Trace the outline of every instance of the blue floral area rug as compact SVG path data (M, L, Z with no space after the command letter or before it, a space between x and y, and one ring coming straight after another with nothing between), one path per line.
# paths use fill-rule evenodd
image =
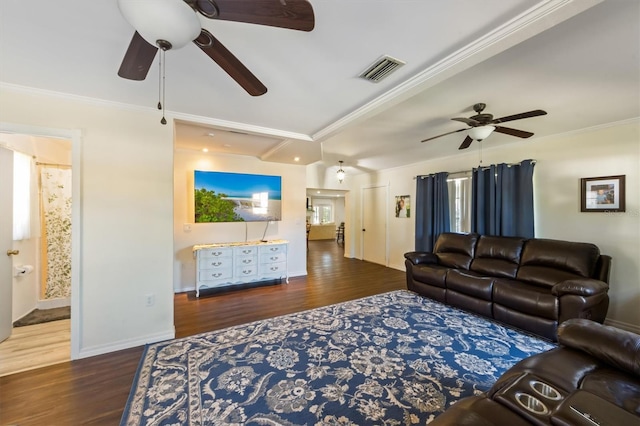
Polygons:
M458 400L487 390L504 371L523 358L556 347L551 343L507 328L482 318L430 300L408 291L394 291L357 300L179 339L148 345L143 356L120 425L403 425L426 424Z

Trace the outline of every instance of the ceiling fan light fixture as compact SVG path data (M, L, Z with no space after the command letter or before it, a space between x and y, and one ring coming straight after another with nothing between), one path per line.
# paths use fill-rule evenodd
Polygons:
M469 131L468 135L473 139L477 141L481 141L485 139L492 134L492 132L496 129L495 126L489 125L482 126L472 127Z
M166 41L175 49L183 47L198 37L201 31L201 24L194 10L182 0L118 0L118 6L123 16L148 43L156 47L158 40Z
M339 161L340 166L337 172L337 178L339 182L340 183L342 183L344 181L346 174L344 170L342 168L343 161Z

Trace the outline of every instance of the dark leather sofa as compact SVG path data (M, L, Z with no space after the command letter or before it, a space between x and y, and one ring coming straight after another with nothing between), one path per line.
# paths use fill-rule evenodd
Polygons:
M530 239L472 234L444 233L438 237L433 252L405 252L406 277L408 289L435 300L476 313L555 341L558 324L572 318L585 318L603 323L609 306L608 285L611 257L600 254L599 248L593 244L546 239Z
M462 398L429 424L437 426L547 425L607 426L640 425L640 335L583 319L573 319L562 323L558 329L559 347L543 353L524 359L505 372L485 395Z

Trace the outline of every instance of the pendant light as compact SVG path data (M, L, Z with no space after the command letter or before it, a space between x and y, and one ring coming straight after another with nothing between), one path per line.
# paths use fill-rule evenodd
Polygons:
M342 168L343 161L339 161L340 166L337 172L337 178L340 184L341 183L342 183L345 178L346 174L344 170Z

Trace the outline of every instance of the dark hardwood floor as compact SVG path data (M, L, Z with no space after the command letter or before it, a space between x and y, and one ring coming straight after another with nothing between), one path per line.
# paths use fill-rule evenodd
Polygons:
M343 248L333 240L309 241L308 264L308 276L291 278L289 284L260 287L195 298L195 292L177 294L174 298L176 337L182 337L275 316L296 312L394 290L407 288L404 272L363 261L343 258ZM118 425L143 349L138 347L130 349L42 368L0 378L0 425Z

